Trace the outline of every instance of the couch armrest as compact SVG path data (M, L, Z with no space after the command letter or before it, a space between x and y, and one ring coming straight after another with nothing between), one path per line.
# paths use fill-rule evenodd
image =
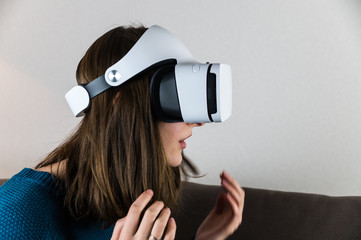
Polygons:
M248 188L244 188L246 193L242 226L228 239L287 240L295 239L300 240L356 240L361 239L361 197L332 197L314 194L296 193L257 189ZM195 234L197 228L213 207L218 194L222 191L221 187L184 182L182 186L180 209L175 217L177 225L177 239L188 239Z

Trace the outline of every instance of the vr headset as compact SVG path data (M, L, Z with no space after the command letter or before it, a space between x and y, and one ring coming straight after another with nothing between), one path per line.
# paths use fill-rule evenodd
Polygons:
M72 88L65 96L66 99L74 115L77 117L84 116L84 111L88 108L91 99L110 88L119 86L123 83L150 69L157 69L151 78L150 85L152 110L158 119L162 121L171 122L201 123L206 122L222 122L230 117L232 109L232 88L231 69L229 65L213 63L200 63L194 59L189 50L184 46L182 42L162 27L155 25L149 28L141 37L126 55L116 63L108 68L104 74L86 85L79 85Z

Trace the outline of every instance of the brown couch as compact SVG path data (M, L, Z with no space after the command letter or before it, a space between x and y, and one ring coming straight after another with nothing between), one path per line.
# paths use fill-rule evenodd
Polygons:
M321 195L275 191L258 189L245 188L246 195L242 226L228 239L263 240L361 240L361 197L330 197ZM195 234L197 228L204 218L213 207L218 194L222 189L218 186L204 185L184 182L183 186L181 204L179 213L175 216L177 225L177 235L176 239L188 239ZM1 185L6 180L0 180Z

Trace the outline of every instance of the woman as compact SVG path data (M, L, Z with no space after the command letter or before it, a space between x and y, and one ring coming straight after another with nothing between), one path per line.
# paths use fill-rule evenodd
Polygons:
M91 100L91 104L77 129L69 138L46 157L35 169L25 169L16 175L3 186L0 191L0 234L0 239L161 239L175 239L176 222L171 216L171 210L176 210L182 171L187 176L189 171L196 173L194 166L187 160L182 157L182 150L186 147L185 140L191 136L193 127L203 126L203 123L170 123L157 120L152 113L149 84L152 72L148 71L117 87L109 89ZM86 84L104 73L106 69L124 56L147 29L143 27L118 27L106 33L93 43L79 63L76 75L78 84ZM226 192L219 196L216 206L198 229L195 239L224 239L237 229L241 222L244 198L244 192L232 177L223 171L221 175L222 185Z

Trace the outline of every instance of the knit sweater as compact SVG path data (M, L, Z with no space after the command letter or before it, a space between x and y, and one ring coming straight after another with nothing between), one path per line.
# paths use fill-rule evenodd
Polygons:
M66 213L63 208L63 196L57 188L55 182L54 178L50 173L36 171L28 168L25 168L0 187L0 240L11 239L37 239L77 239L98 240L105 239L110 240L114 226L104 229L102 223L90 220L79 222L73 221Z

